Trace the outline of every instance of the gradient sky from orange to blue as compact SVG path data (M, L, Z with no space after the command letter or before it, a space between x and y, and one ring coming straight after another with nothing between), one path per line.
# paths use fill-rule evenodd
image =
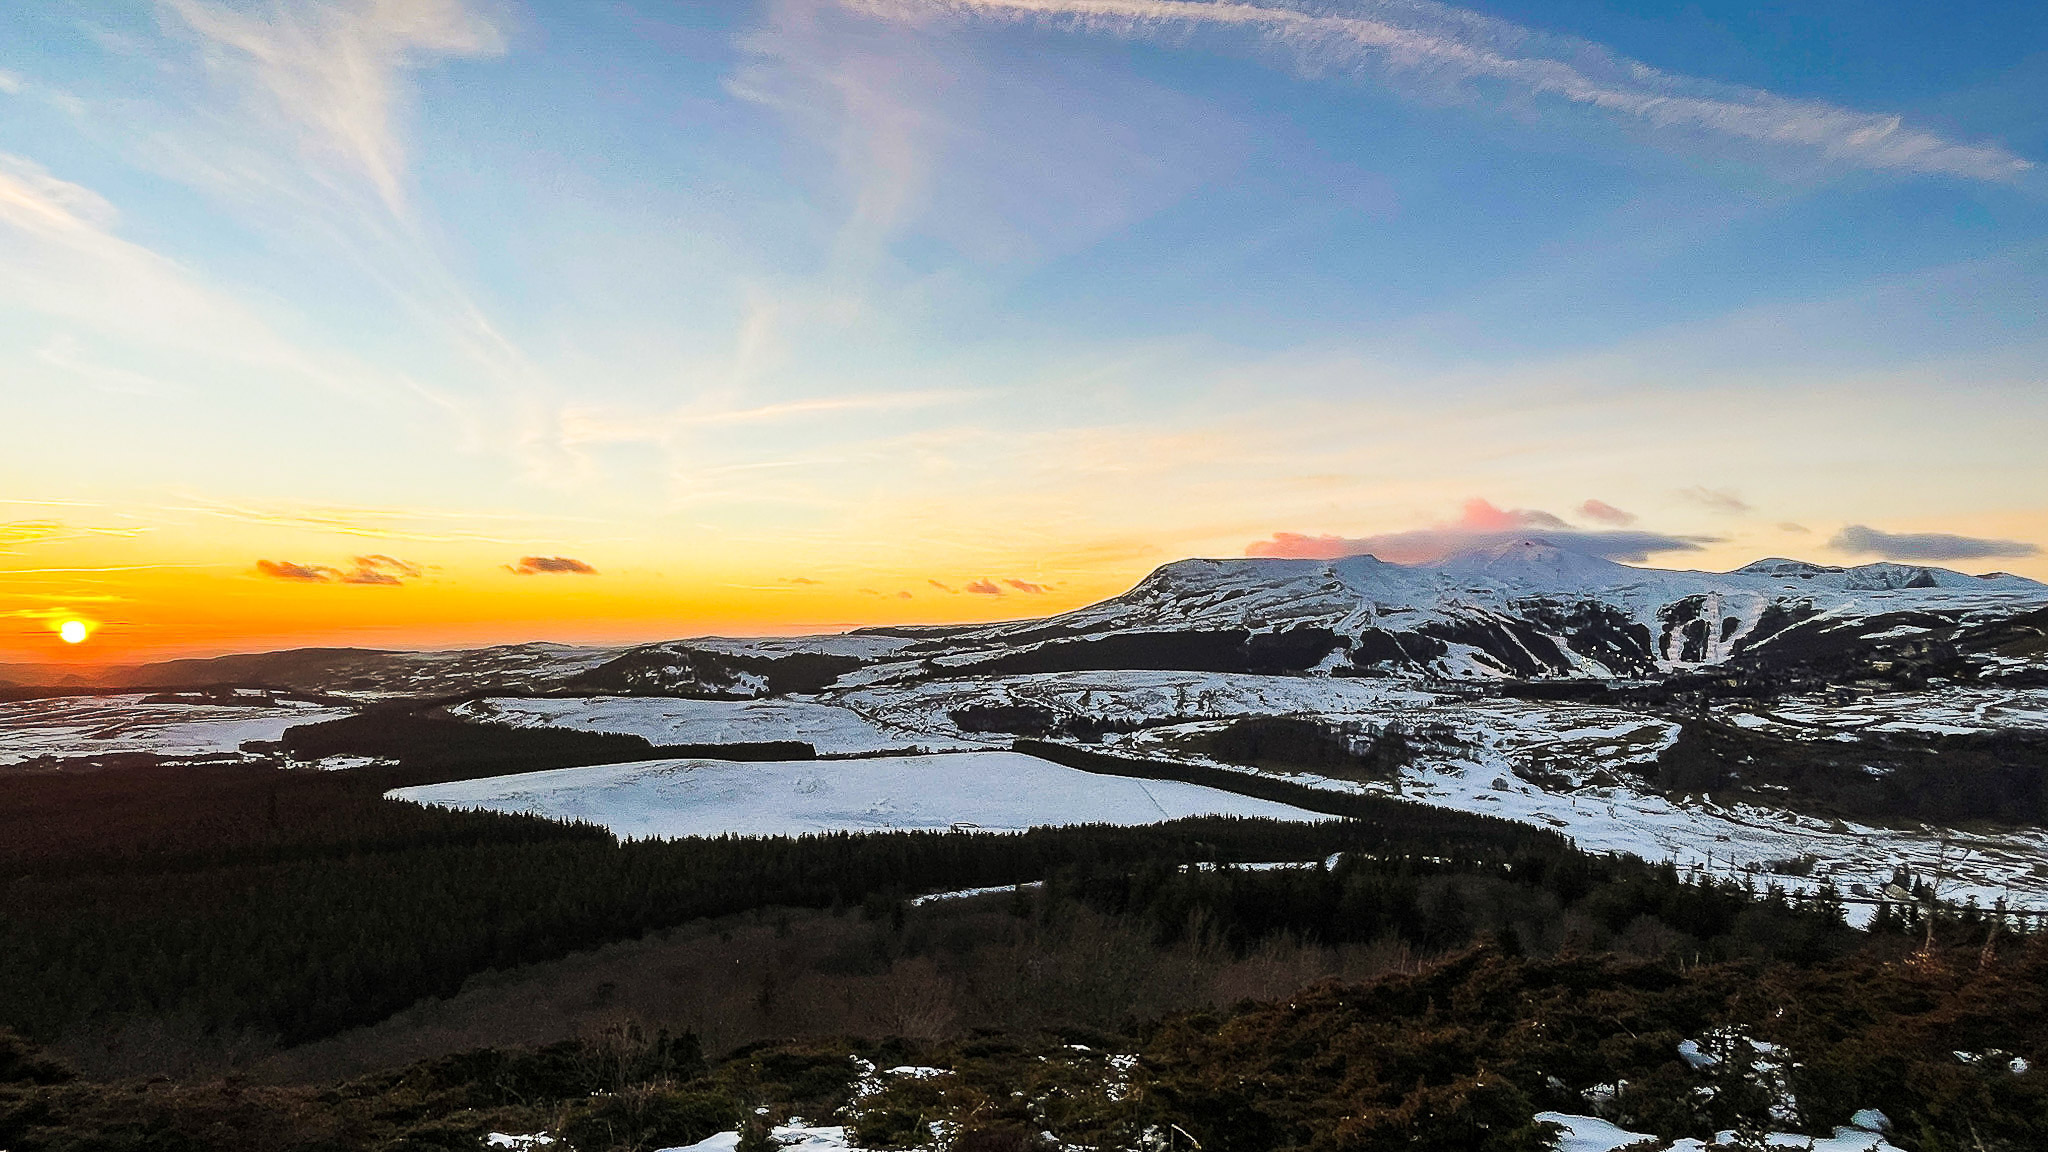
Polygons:
M21 0L0 13L0 661L105 661L312 644L435 646L535 639L605 642L1039 615L1121 591L1153 565L1186 555L1318 554L1366 547L1407 559L1504 531L1583 532L1617 559L1720 569L1776 553L1841 563L1888 557L2048 577L2048 176L2048 8L1974 5L1969 18L1909 3L1286 3L1276 0L782 0L730 5L433 0ZM56 637L66 618L95 627L76 648Z

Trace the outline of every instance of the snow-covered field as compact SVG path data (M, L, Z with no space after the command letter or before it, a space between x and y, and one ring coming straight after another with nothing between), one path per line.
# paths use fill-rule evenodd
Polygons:
M491 698L468 702L450 710L465 719L503 723L519 727L551 727L640 736L657 745L695 743L734 743L796 740L809 742L822 754L864 753L918 746L931 750L976 747L964 740L897 729L842 707L801 700L779 699L728 701L649 697L598 697L570 698Z
M1639 774L1678 734L1675 722L1631 709L1497 698L1465 699L1400 680L1153 671L1093 671L859 687L810 700L698 701L651 698L494 699L475 706L477 718L639 734L657 743L808 739L823 752L866 752L909 746L1004 749L1013 737L1004 733L962 733L948 714L968 705L1034 705L1064 716L1165 724L1108 738L1104 750L1148 757L1199 759L1176 740L1234 717L1306 714L1341 722L1448 726L1456 742L1424 746L1398 787L1403 798L1559 829L1588 850L1621 852L1806 892L1831 879L1846 898L1851 923L1867 922L1876 905L1857 901L1852 885L1876 893L1901 864L1924 876L1944 874L1943 897L2048 911L2048 831L1961 831L1919 826L1881 827L1815 819L1775 808L1718 802L1712 797L1666 797L1647 788ZM1815 737L1872 726L1973 730L1995 727L2048 727L2048 691L2012 689L1955 690L1887 695L1843 705L1805 697L1742 716L1746 723ZM888 786L895 806L923 805L924 778L897 777ZM1097 817L1064 811L1049 797L1024 823L1081 822ZM1819 859L1808 878L1773 875L1768 865L1806 855ZM1394 792L1392 787L1301 776L1301 782L1337 789ZM1570 787L1540 786L1514 773L1518 765L1570 780ZM929 824L855 826L941 826L973 816L940 816L952 800L938 795ZM805 778L825 779L837 765L811 765Z
M1938 734L1959 734L2009 728L2048 729L2048 688L1956 687L1936 691L1880 694L1838 703L1821 696L1798 697L1764 706L1728 710L1725 718L1749 728L1793 738L1822 738L1878 732L1914 732Z
M898 687L863 688L833 696L835 702L896 729L935 736L961 736L946 713L971 704L1035 704L1065 715L1084 715L1103 720L1144 721L1171 718L1221 718L1251 715L1314 714L1332 716L1377 714L1392 708L1423 708L1438 698L1406 682L1389 680L1162 671L1092 671L936 681ZM982 739L1007 743L1011 737L997 733Z
M795 835L841 831L944 829L963 823L992 831L1022 830L1033 826L1093 823L1137 825L1213 813L1313 822L1328 816L1195 785L1095 775L1012 752L969 753L842 760L750 763L706 760L667 760L564 769L395 790L391 796L427 804L542 815L601 824L623 838L741 835Z
M246 741L277 741L288 727L350 715L350 711L293 701L262 702L256 698L230 705L170 703L144 703L144 694L114 696L46 698L0 704L0 765L18 764L41 756L80 757L122 753L152 753L167 757L196 756L237 752Z
M1399 793L1407 799L1557 828L1589 851L1626 853L1739 879L1755 874L1758 886L1774 882L1791 891L1813 891L1830 879L1846 898L1850 923L1866 923L1876 912L1874 904L1854 902L1852 885L1878 892L1900 864L1923 876L1944 875L1942 898L2048 911L2048 833L2041 830L1961 831L1925 826L1886 827L1830 821L1758 805L1716 803L1711 797L1665 796L1646 789L1633 769L1654 759L1678 733L1676 723L1624 709L1500 699L1439 702L1415 709L1390 699L1386 708L1324 713L1333 719L1448 724L1461 743L1426 749L1402 776ZM1144 755L1174 755L1172 727L1127 736L1121 746ZM1512 770L1517 765L1540 765L1575 782L1571 790L1552 790L1524 780ZM1771 875L1767 865L1805 855L1819 858L1809 877ZM1393 791L1392 787L1306 777L1301 782L1347 790Z

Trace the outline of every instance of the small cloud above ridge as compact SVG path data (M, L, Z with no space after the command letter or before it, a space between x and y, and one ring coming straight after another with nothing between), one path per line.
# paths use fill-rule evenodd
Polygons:
M1967 560L2028 557L2040 554L2040 546L2025 541L1974 537L1944 533L1889 533L1864 525L1845 526L1828 541L1827 547L1834 551L1908 561Z
M1614 526L1625 527L1637 522L1637 516L1598 499L1588 499L1580 507L1580 513L1589 519Z
M1754 507L1734 493L1724 489L1710 489L1703 486L1694 486L1679 490L1678 495L1689 501L1719 512L1734 514L1752 512Z
M1697 551L1717 537L1673 535L1639 530L1591 530L1576 528L1554 514L1534 509L1502 510L1481 498L1466 501L1458 519L1419 529L1357 537L1280 532L1246 547L1247 556L1307 559L1330 559L1367 554L1392 563L1419 564L1435 563L1459 552L1533 537L1577 553L1623 562L1643 562L1655 553Z

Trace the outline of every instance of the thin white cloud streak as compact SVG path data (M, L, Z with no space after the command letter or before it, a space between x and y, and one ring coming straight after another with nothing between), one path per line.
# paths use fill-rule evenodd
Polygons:
M1029 21L1132 39L1160 39L1202 27L1246 30L1291 53L1304 73L1376 70L1392 79L1439 88L1476 80L1498 81L1528 95L1557 98L1665 129L1686 130L1807 151L1856 167L1989 180L2009 180L2032 168L2033 163L1997 145L1959 143L1903 123L1902 118L1666 72L1580 39L1542 34L1512 23L1426 0L1371 0L1325 8L1193 0L841 0L852 10L907 23L939 18Z
M115 234L116 212L105 199L89 189L54 176L33 161L0 152L0 302L156 350L175 349L213 361L235 362L353 390L355 386L301 352L235 299L211 287L177 263ZM60 355L51 367L75 371Z
M160 0L160 5L208 41L217 68L247 67L284 113L303 128L308 146L337 154L360 172L394 214L405 215L404 148L393 123L403 90L395 75L436 57L493 55L504 49L498 29L457 0L348 0L332 3L274 2L258 13L237 11L205 0Z

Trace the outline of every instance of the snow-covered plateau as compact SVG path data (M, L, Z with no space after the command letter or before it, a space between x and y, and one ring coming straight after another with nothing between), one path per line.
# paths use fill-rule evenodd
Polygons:
M248 742L276 742L288 727L347 716L352 710L249 695L221 703L153 702L141 693L111 696L64 696L0 703L0 766L20 764L43 757L68 758L144 752L169 759L234 755Z
M621 837L772 836L854 831L962 828L1014 832L1037 826L1097 823L1135 825L1210 814L1308 821L1329 819L1320 813L1184 783L1096 775L1008 751L825 761L755 762L668 760L574 768L400 789L390 795L426 804L532 814L600 824Z
M548 698L493 697L462 703L449 711L465 719L527 727L550 727L639 736L656 745L745 743L775 741L807 741L822 755L866 753L920 747L926 750L973 748L974 742L898 729L847 708L805 700L775 699L733 701L656 697L588 697Z

